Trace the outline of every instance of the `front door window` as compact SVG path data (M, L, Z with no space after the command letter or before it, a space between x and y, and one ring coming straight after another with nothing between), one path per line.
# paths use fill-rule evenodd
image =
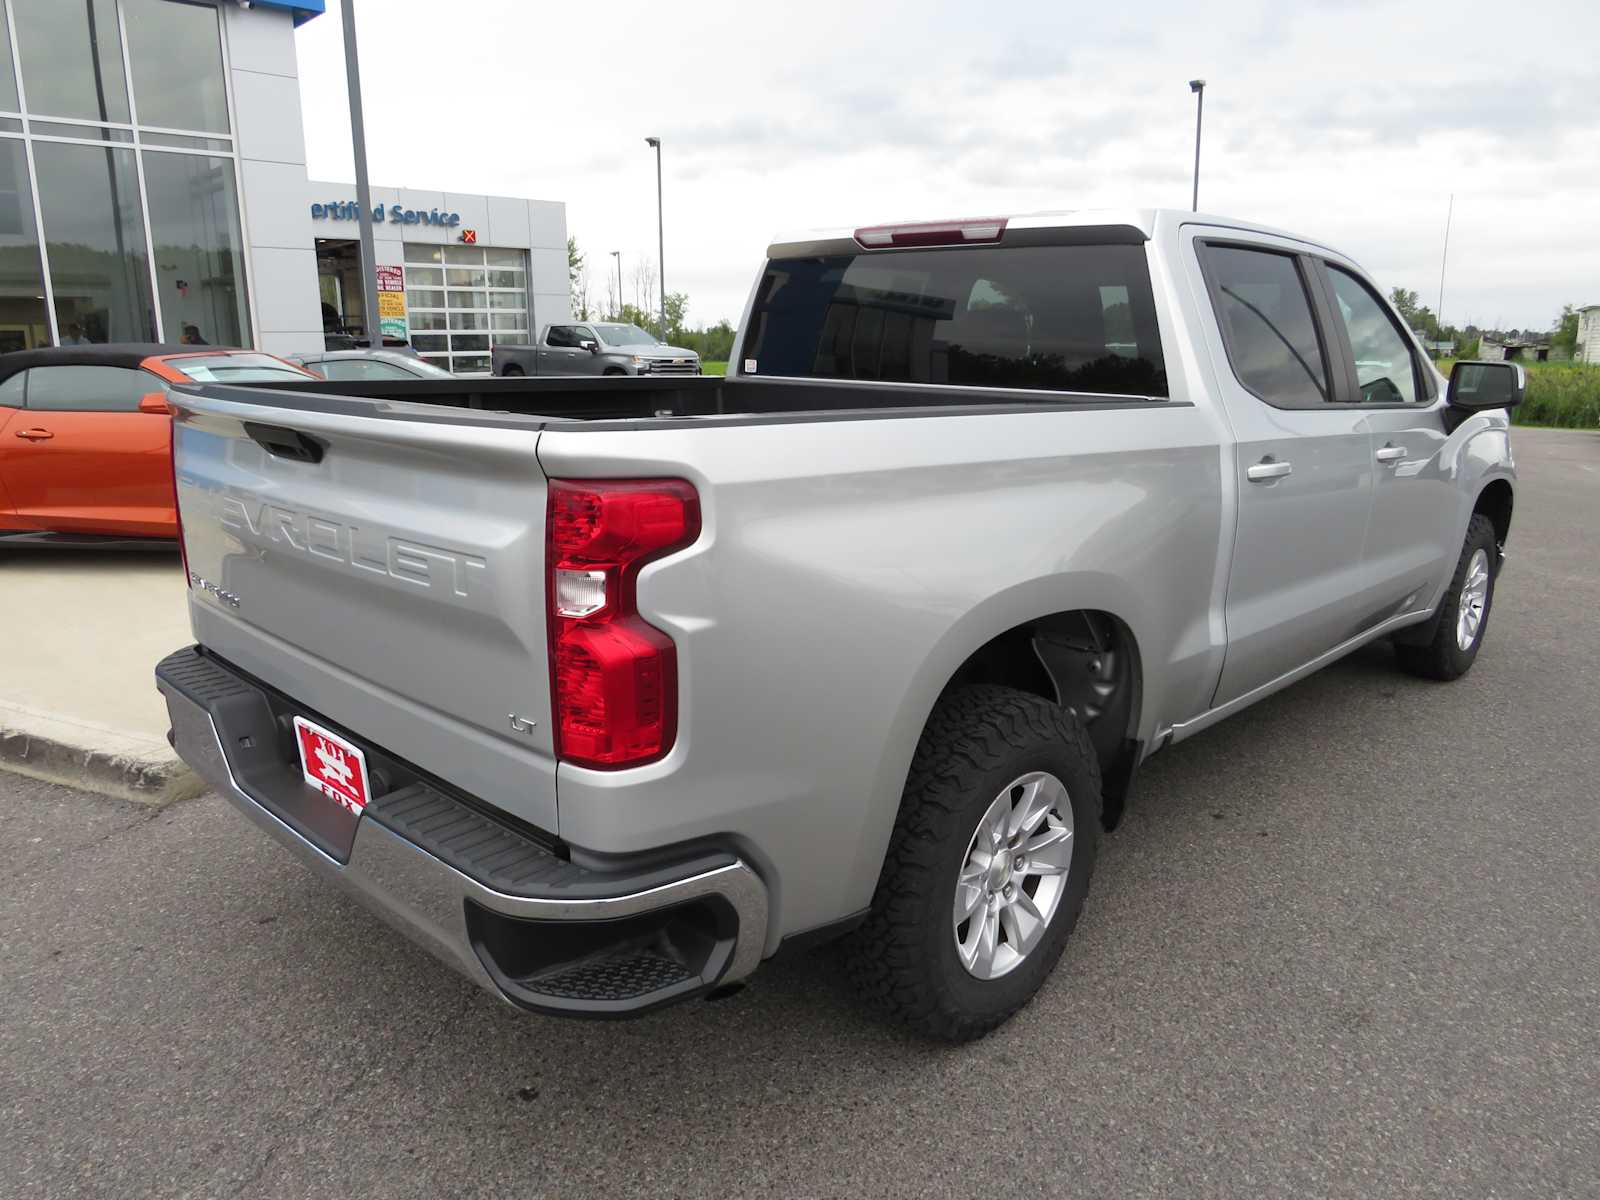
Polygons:
M1338 314L1348 334L1355 363L1362 402L1379 404L1414 403L1417 399L1416 367L1409 345L1382 304L1361 281L1341 268L1330 264L1328 271L1337 304Z

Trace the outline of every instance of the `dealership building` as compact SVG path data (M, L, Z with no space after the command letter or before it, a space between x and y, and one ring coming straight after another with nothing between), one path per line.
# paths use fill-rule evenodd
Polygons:
M564 205L559 202L374 186L372 193L380 311L369 320L360 283L355 187L308 179L293 29L321 13L322 0L0 0L0 351L78 342L199 340L289 354L376 330L405 338L426 357L457 372L487 371L493 343L525 343L541 325L570 319Z

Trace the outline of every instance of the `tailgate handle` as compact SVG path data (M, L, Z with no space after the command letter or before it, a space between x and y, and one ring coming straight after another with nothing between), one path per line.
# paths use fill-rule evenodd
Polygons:
M311 463L321 462L325 448L321 442L299 431L252 422L244 422L244 430L252 440L273 456Z

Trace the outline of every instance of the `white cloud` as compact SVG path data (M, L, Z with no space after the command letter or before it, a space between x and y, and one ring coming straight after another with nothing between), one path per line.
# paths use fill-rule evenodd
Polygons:
M1527 327L1548 327L1563 302L1600 302L1600 5L1589 3L1457 4L1445 13L1409 3L1156 2L1118 10L1027 0L1009 5L816 1L805 6L716 3L672 7L615 0L600 8L470 0L442 8L436 0L361 0L358 12L373 181L566 200L570 228L602 276L616 248L630 261L655 252L655 178L646 133L664 139L667 287L689 293L692 320L736 319L771 234L809 226L1104 205L1188 206L1193 147L1192 76L1207 77L1202 208L1280 226L1332 243L1361 261L1385 287L1404 284L1435 304L1447 197L1456 194L1444 317ZM333 5L297 34L312 177L352 178L339 20Z

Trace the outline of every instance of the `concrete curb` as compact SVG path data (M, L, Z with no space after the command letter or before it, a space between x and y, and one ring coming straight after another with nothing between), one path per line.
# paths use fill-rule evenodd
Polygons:
M29 777L83 789L154 807L202 795L208 788L176 755L164 740L111 729L56 714L0 702L0 767Z

